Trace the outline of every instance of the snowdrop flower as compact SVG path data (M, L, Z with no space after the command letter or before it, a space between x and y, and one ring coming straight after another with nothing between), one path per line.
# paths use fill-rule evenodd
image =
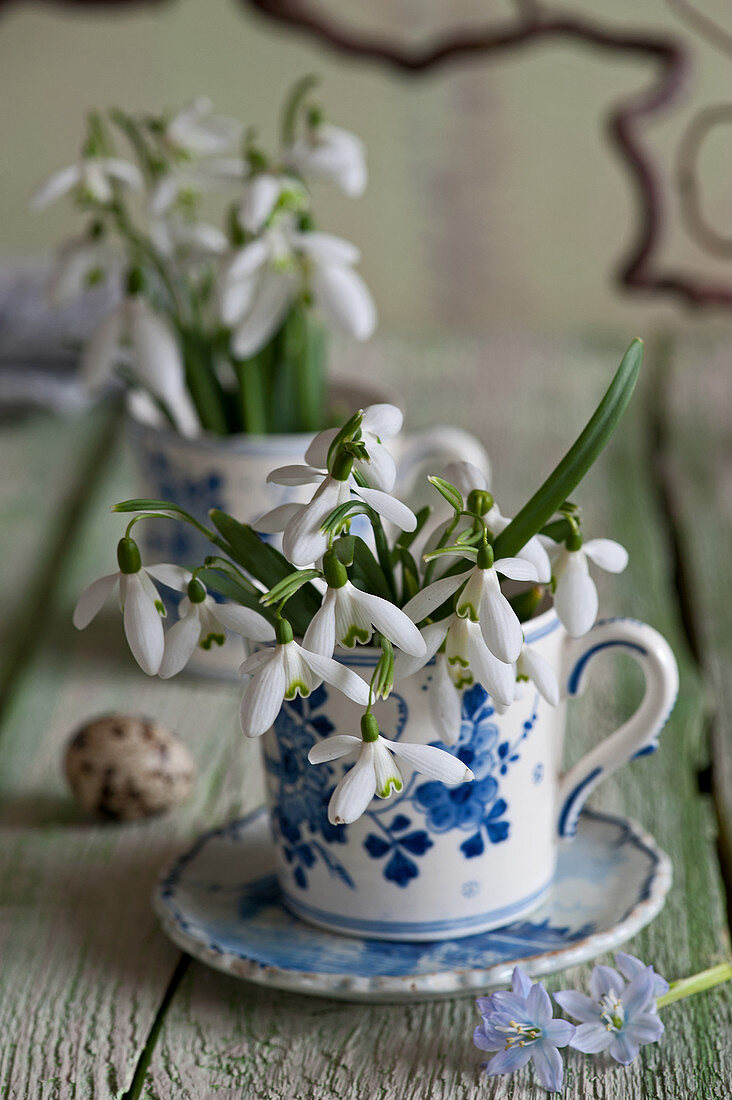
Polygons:
M426 651L423 657L415 658L402 653L395 658L395 680L405 679L414 674L435 657L435 670L430 690L427 694L431 716L442 741L447 744L455 744L459 737L461 722L461 691L476 682L482 685L490 695L499 711L511 705L515 696L515 672L512 665L499 661L488 648L478 624L454 614L448 618L428 625L421 631Z
M619 954L614 957L619 971L607 966L595 966L590 981L590 996L571 990L554 993L555 999L567 1013L580 1022L569 1044L575 1049L591 1054L607 1050L614 1059L625 1066L633 1061L639 1053L640 1046L658 1041L664 1030L664 1026L657 1014L655 998L668 990L668 984L648 966L632 956Z
M305 209L308 202L307 193L301 183L289 176L263 170L254 172L244 183L243 195L238 208L238 220L243 229L252 234L258 234L272 215L281 199L286 200L289 209Z
M354 468L375 488L388 493L393 490L397 477L397 468L394 458L383 441L398 435L403 423L403 414L399 408L390 404L385 403L369 406L363 410L360 426L360 438L365 447L368 458L354 458ZM305 454L305 461L313 467L326 469L329 449L340 429L334 428L320 432L314 439Z
M348 197L358 197L363 194L367 181L367 174L364 143L356 136L345 130L321 122L309 126L305 135L295 140L283 153L283 162L302 175L334 182Z
M352 476L353 460L350 455L342 455L336 460L332 473L312 467L295 465L278 468L268 475L267 481L285 485L318 485L307 504L289 503L279 506L257 519L255 528L262 533L283 532L283 552L289 561L299 567L306 566L322 557L328 546L329 537L322 529L322 525L335 509L353 497L365 503L381 516L405 531L412 531L416 526L416 518L408 507L387 493L368 487L358 486Z
M556 707L560 699L560 690L557 676L548 661L535 650L524 644L516 664L516 674L518 679L531 681L542 696L551 706Z
M560 1091L563 1083L563 1064L557 1048L569 1044L575 1031L572 1024L560 1019L554 1019L550 999L541 983L533 983L519 967L514 967L512 979L512 991L499 991L476 1001L483 1022L475 1029L473 1040L475 1045L482 1050L499 1052L487 1063L486 1072L489 1076L510 1073L533 1061L538 1080L545 1089L552 1092Z
M184 574L174 586L178 591L188 592L179 606L179 621L167 632L163 659L159 672L161 678L166 679L175 675L183 669L197 648L209 649L213 643L224 645L227 629L256 642L274 641L275 635L274 628L263 616L249 608L233 604L218 604L207 592L202 582L183 570Z
M223 255L229 248L228 238L218 227L198 220L191 220L171 212L167 216L151 218L150 223L150 236L158 251L171 258L175 253L183 252L193 259Z
M327 586L321 607L313 617L304 637L304 648L332 657L336 643L348 648L370 642L374 628L405 653L420 657L426 653L425 642L415 624L401 610L388 600L358 589L349 581L346 568L337 558L333 551L329 549L324 556L323 565Z
M231 184L242 180L246 170L241 160L233 158L213 158L192 166L185 165L173 167L161 177L152 192L149 204L149 212L152 217L161 217L177 204L189 210L207 190L228 188Z
M385 798L403 789L404 781L395 756L417 771L443 783L454 785L474 779L473 774L462 761L441 749L433 746L392 741L382 736L375 718L369 713L361 718L361 737L341 734L327 738L310 749L308 759L313 765L342 758L359 752L355 764L338 783L329 801L328 816L332 825L350 824L363 814L374 796Z
M213 104L208 97L200 96L184 106L171 118L165 129L165 137L168 143L176 149L193 156L212 156L228 152L240 139L242 132L242 124L237 120L213 114Z
M376 309L366 285L353 268L360 258L359 250L347 241L329 234L313 231L300 231L283 224L268 228L262 236L246 245L232 257L222 273L219 296L222 319L233 330L232 349L239 358L248 358L257 353L277 331L305 285L309 288L316 305L329 322L359 340L369 338L376 325Z
M255 737L262 735L273 725L284 699L291 700L298 695L306 697L325 680L361 706L368 706L370 693L369 685L360 677L333 659L310 651L295 642L290 624L279 619L276 631L276 645L272 648L255 652L242 664L240 672L253 675L244 693L240 710L241 728L246 736Z
M104 237L85 234L71 239L64 243L58 251L55 265L50 275L47 290L48 299L54 306L61 306L71 301L95 283L105 280L118 265L116 254Z
M162 619L165 615L164 605L151 578L172 587L178 587L186 571L178 566L167 564L152 565L142 568L139 550L133 539L126 537L119 541L117 552L119 570L95 581L84 590L77 603L72 617L76 629L84 629L96 616L114 589L118 586L126 637L135 660L148 675L153 676L159 672L164 652L164 635Z
M85 156L74 164L61 169L54 173L43 183L30 200L30 210L39 211L73 190L82 201L91 201L101 204L109 203L113 199L115 186L120 185L141 191L143 184L142 175L135 165L122 159L113 157Z
M420 622L461 587L465 586L456 603L457 616L479 623L485 643L492 654L501 662L512 663L518 659L523 642L523 631L518 618L500 588L498 573L516 580L537 580L536 569L532 563L517 557L494 560L490 546L482 546L476 554L458 547L454 553L475 562L474 568L467 574L444 577L423 589L409 601L404 610L416 622Z
M608 539L595 539L583 543L579 534L567 541L578 544L569 546L559 545L552 550L553 560L553 573L556 584L554 596L554 604L558 617L570 635L580 637L588 632L596 620L599 602L596 586L589 573L588 560L610 573L621 573L628 563L628 553L619 543Z
M81 362L81 379L90 390L102 385L111 376L118 361L127 357L130 349L135 371L140 382L165 405L182 435L192 437L200 434L200 423L185 384L185 368L178 343L172 330L161 316L155 313L143 298L136 294L132 294L124 299L105 316L87 343Z

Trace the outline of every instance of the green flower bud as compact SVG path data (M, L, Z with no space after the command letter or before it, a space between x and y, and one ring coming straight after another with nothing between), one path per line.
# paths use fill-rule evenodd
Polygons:
M291 624L286 620L281 618L276 621L275 630L277 644L285 645L293 641L294 636Z
M139 572L141 568L141 558L138 546L132 538L128 537L124 537L119 541L117 549L117 558L120 571L125 574L131 574Z
M332 549L326 552L323 558L323 569L326 581L330 588L337 589L344 587L348 580L348 574L346 568L338 558Z
M353 457L345 452L341 451L336 457L333 462L331 474L334 480L343 482L348 480L353 468Z
M477 567L483 570L491 568L494 563L494 555L492 547L488 544L484 544L479 548L477 558Z
M378 723L374 716L369 713L365 713L361 719L361 731L363 742L374 742L378 740L380 733Z
M565 542L566 549L573 552L580 550L583 544L583 539L579 530L574 530L567 538Z
M482 516L488 513L493 506L494 502L493 495L486 490L471 490L467 499L467 509L476 514Z
M202 603L206 597L206 590L203 584L194 576L189 583L187 589L187 596L191 603Z

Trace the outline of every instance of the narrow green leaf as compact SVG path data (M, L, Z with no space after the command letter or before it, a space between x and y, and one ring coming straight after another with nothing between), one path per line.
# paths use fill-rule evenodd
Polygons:
M452 508L457 512L463 511L465 506L462 495L456 487L444 479L433 475L428 477L428 481L434 486Z
M284 600L289 600L303 585L316 578L322 576L320 570L312 569L298 570L292 573L277 584L261 597L260 601L265 607L280 603Z
M580 436L544 483L493 543L496 558L514 556L549 520L574 490L596 460L615 430L627 407L636 384L643 358L643 342L637 339L631 344L602 400Z
M349 572L352 583L357 587L391 601L392 597L389 585L382 569L370 549L361 538L356 537L355 542L353 563Z
M262 607L257 594L251 592L242 584L230 575L215 567L207 567L198 571L198 576L207 589L251 609L256 611L273 623L275 618L274 613Z
M366 504L354 500L344 502L332 511L321 526L321 530L326 533L337 533L350 519L359 514L370 514L371 510Z

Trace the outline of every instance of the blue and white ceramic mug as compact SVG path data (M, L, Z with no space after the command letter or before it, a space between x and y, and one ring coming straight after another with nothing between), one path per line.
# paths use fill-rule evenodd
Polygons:
M439 940L483 932L528 914L544 901L552 885L559 845L571 842L581 807L598 782L632 759L652 752L677 696L678 677L676 662L666 641L648 625L627 618L600 622L582 639L569 638L552 609L527 624L526 637L559 674L563 701L554 709L526 683L520 699L503 715L497 714L486 691L478 684L464 692L461 730L455 746L441 745L431 721L428 703L432 666L397 685L389 700L374 708L385 737L435 744L461 756L475 774L475 781L451 788L403 768L404 791L386 801L375 799L362 818L349 826L330 826L326 812L331 792L351 763L308 764L307 753L313 744L334 733L358 733L359 709L325 685L304 699L285 702L273 729L264 736L264 758L281 888L286 905L304 920L340 933L392 940ZM566 773L561 772L567 698L579 694L597 657L606 651L625 651L636 659L645 674L645 695L635 714ZM369 680L379 651L364 649L335 654Z

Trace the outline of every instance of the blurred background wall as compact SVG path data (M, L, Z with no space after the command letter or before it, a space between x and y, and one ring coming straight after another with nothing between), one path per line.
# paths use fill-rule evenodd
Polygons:
M545 43L499 59L462 60L421 76L402 76L380 65L338 55L301 34L280 28L234 0L180 0L115 12L20 3L6 5L0 18L0 197L0 254L3 259L41 256L76 224L70 204L61 202L40 216L27 213L27 197L43 176L75 157L87 108L118 104L135 111L176 105L202 92L212 97L218 110L257 124L266 138L274 136L279 99L293 77L313 70L323 75L322 98L333 121L359 133L368 144L371 176L366 197L353 203L327 188L320 193L321 217L327 228L355 239L364 252L363 272L376 296L384 326L404 330L443 328L481 330L519 327L547 331L640 331L679 313L680 306L655 298L634 299L617 291L612 275L631 237L636 214L627 173L603 140L603 117L615 99L649 84L656 66L648 61L622 59L572 44ZM665 0L616 0L610 5L587 1L561 6L615 27L656 29L682 35L692 52L693 83L681 104L648 128L647 143L665 172L667 229L660 260L732 279L732 264L704 257L689 241L680 224L673 187L674 157L680 134L694 109L732 97L732 61L686 28ZM384 31L418 43L448 27L507 18L516 8L499 0L319 0L324 9L358 27ZM732 229L732 146L729 129L718 128L703 146L704 207L721 230ZM732 9L726 0L698 0L704 11L732 30Z

